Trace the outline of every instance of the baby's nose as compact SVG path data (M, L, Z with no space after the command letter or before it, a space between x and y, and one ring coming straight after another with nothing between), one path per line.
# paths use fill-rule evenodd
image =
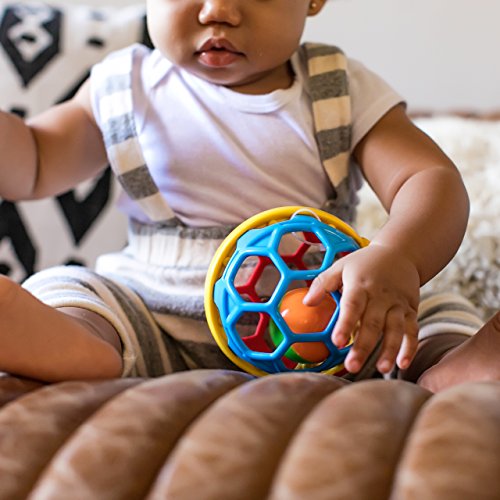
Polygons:
M239 0L204 0L199 15L199 22L203 24L220 23L236 26L241 22L241 10L239 6L240 2Z

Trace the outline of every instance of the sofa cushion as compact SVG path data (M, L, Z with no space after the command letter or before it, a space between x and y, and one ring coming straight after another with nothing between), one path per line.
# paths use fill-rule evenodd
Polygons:
M201 370L179 373L154 379L126 379L106 381L73 381L36 388L25 386L24 393L0 409L0 445L0 498L146 499L237 499L300 500L305 499L408 500L497 499L500 486L498 467L500 444L500 382L473 382L456 386L435 395L407 381L368 380L350 384L344 380L318 373L287 373L254 379L244 373L219 370ZM12 381L0 378L0 394L5 383L12 388Z
M103 6L96 8L78 4L27 2L3 2L0 11L0 109L29 117L71 97L87 77L92 66L110 52L133 43L148 41L145 25L145 6L141 4L124 7ZM35 271L46 267L70 262L92 265L99 254L120 248L126 242L126 223L124 217L112 207L118 188L108 170L99 179L84 183L74 190L53 199L18 203L0 202L0 272L20 281Z

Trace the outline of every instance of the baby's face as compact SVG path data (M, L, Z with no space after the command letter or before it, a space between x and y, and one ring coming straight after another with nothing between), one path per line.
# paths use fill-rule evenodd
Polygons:
M307 16L315 14L321 10L325 0L316 0L311 8L310 0L148 0L148 23L151 37L156 47L173 63L210 82L223 85L243 93L260 94L290 86L292 79L289 68L288 61L300 42Z

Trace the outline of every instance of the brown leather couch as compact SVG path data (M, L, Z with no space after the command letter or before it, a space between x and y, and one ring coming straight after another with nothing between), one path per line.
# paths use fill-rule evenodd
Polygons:
M301 373L274 375L256 379L240 372L209 370L180 373L155 379L125 379L93 382L77 381L44 386L35 382L9 377L0 378L0 499L90 499L275 500L335 500L420 499L425 500L500 499L500 383L470 383L434 395L409 382L376 380L350 383L331 376Z

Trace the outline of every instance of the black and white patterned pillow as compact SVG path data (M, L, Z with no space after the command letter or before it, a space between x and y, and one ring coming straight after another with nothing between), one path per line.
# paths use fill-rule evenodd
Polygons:
M38 2L2 2L0 4L0 109L28 117L71 97L87 77L92 66L110 52L135 42L149 43L145 25L145 8L143 4L123 7L106 6L95 8L86 5ZM126 220L113 207L117 191L117 186L108 169L99 179L83 184L76 189L53 199L16 203L0 201L0 273L6 274L17 280L21 280L38 270L58 264L79 263L92 266L97 256L104 252L121 248L126 241Z

